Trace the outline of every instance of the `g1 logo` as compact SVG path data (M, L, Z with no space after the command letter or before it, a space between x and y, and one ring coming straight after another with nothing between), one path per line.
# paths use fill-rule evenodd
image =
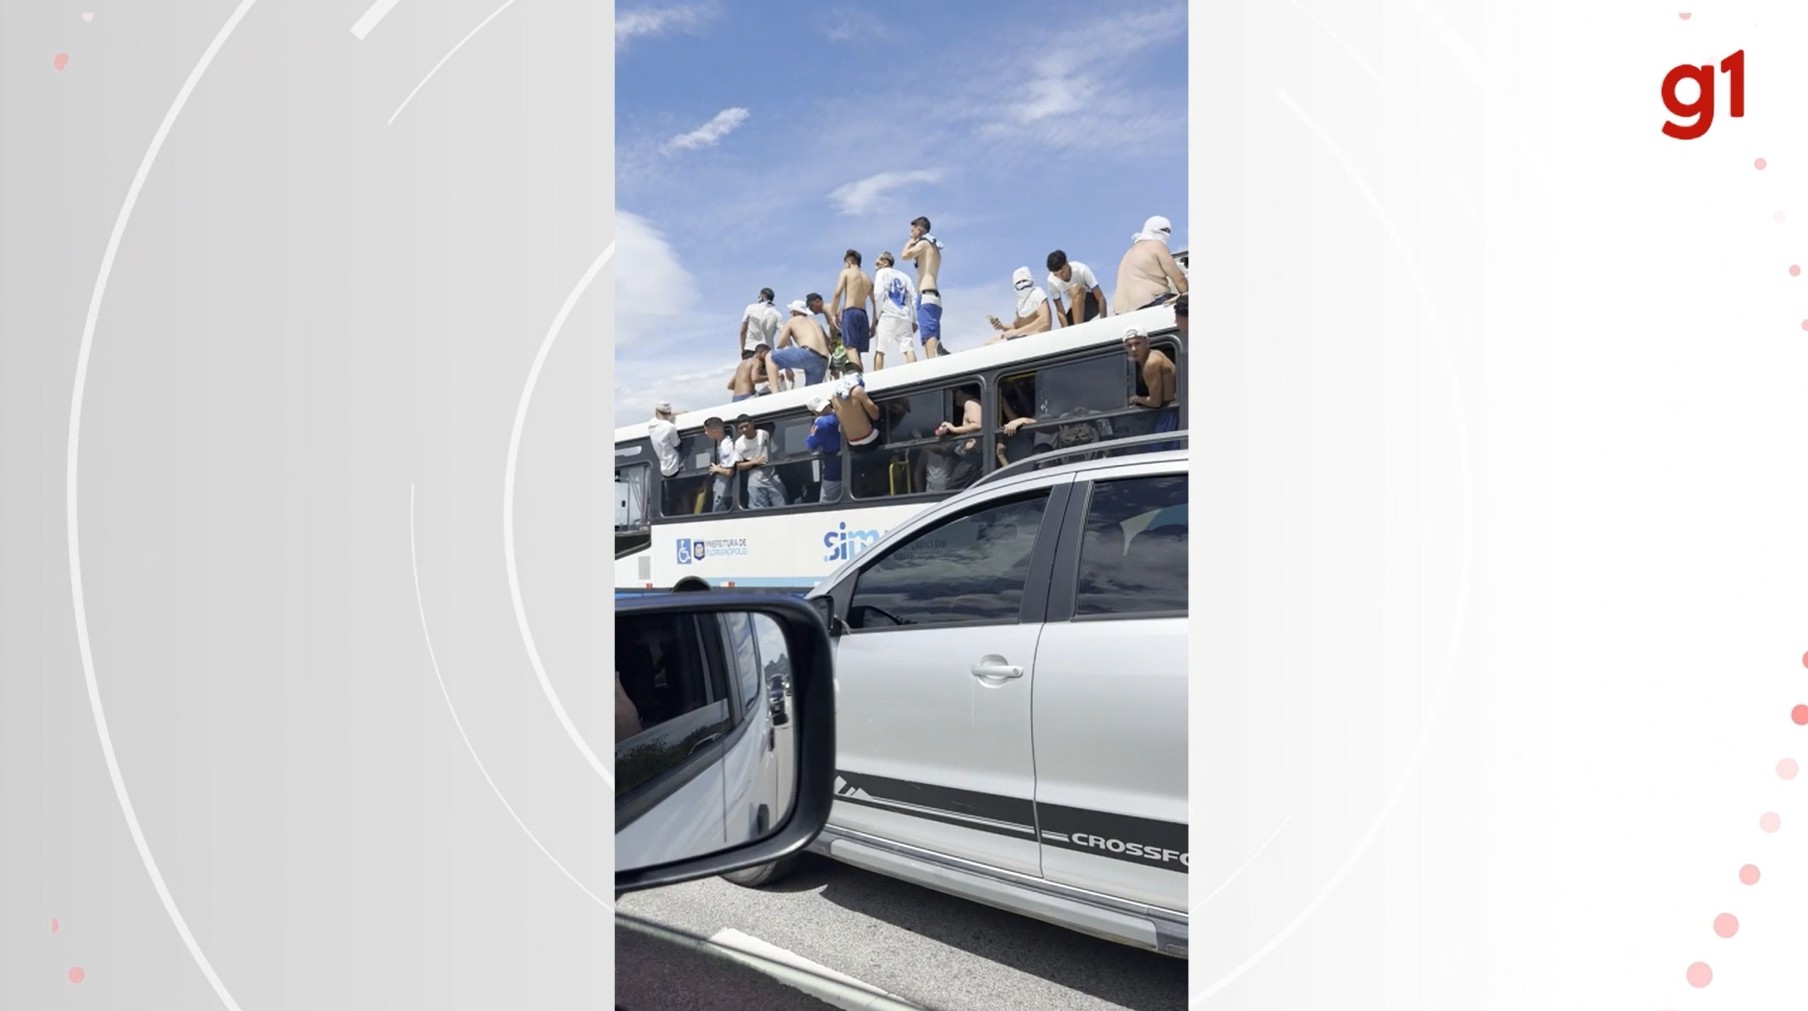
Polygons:
M1716 67L1711 64L1698 66L1684 64L1672 68L1664 78L1662 95L1666 108L1673 117L1694 120L1688 124L1666 121L1662 127L1663 134L1676 139L1691 140L1703 136L1710 128L1714 118ZM1739 50L1722 60L1718 69L1730 77L1728 113L1732 118L1742 118L1744 113L1743 50ZM1694 80L1699 92L1693 102L1684 103L1677 94L1678 86L1685 80Z

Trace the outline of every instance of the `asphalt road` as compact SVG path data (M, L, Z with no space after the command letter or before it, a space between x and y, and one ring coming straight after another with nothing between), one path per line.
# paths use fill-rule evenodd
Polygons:
M734 928L916 1004L941 1011L1017 1009L1182 1009L1185 1005L1187 962L1118 945L811 855L793 876L769 889L753 891L713 878L625 896L618 902L621 910L687 933L705 937Z

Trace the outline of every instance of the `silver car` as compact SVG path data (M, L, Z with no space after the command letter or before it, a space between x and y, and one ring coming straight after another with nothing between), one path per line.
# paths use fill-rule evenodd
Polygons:
M809 597L829 621L835 647L837 729L836 794L827 825L810 849L850 864L1113 940L1181 957L1187 955L1187 461L1184 435L1170 432L1041 456L1000 471L909 521L818 585ZM752 887L775 880L790 869L784 860L727 876Z

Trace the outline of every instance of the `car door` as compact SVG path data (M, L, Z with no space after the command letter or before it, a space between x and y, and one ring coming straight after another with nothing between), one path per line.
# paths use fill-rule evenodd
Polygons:
M1047 880L1171 910L1187 909L1188 852L1187 741L1187 476L1183 465L1145 463L1093 471L1075 483L1035 669L1036 806L1043 873Z
M1034 819L1034 763L1031 732L1033 674L1053 552L1072 477L1064 475L1033 486L956 499L872 554L842 582L848 629L837 639L837 795L830 821L835 826L1004 869L1036 875L1040 870Z

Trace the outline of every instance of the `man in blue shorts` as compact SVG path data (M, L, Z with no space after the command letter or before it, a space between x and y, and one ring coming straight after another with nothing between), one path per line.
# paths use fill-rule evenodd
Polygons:
M918 308L917 320L918 336L924 347L926 357L932 358L942 353L940 345L940 328L942 306L937 286L943 244L931 234L929 218L920 215L911 222L909 236L901 252L902 258L913 261L917 270Z
M847 350L850 360L863 370L865 364L860 356L869 350L872 318L868 308L874 306L874 284L863 272L861 255L857 250L849 249L844 253L844 268L839 275L831 298L829 318L838 320L842 344Z

